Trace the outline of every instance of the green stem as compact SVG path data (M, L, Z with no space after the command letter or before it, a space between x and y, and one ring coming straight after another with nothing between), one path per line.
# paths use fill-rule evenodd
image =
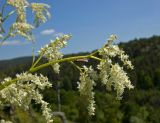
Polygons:
M41 59L42 59L43 55L40 55L40 56L32 66L30 69L32 69L38 64Z
M68 62L70 63L74 66L80 71L83 71L81 69L83 68L81 68L73 62L72 61Z
M94 56L90 56L90 58L100 61L103 60L99 58Z
M32 67L35 61L35 52L34 54L35 50L33 46L32 47Z
M4 22L7 18L8 20L8 17L12 15L17 11L14 10L12 11L7 15L3 18L2 22Z
M95 52L94 50L94 52L90 54L92 56L99 52L97 49Z
M3 18L4 10L7 4L7 0L6 0L2 7L2 16Z
M87 56L77 56L73 57L65 58L51 62L43 64L34 68L32 68L28 71L30 72L31 72L31 73L39 70L54 64L63 62L68 61L74 61L78 59L88 58L92 58L91 57L90 55L85 55Z
M2 46L5 41L9 38L10 38L10 34L9 34L7 35L6 35L0 43L0 46Z

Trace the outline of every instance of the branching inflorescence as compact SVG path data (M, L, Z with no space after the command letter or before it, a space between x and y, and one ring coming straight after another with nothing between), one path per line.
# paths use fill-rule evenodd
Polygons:
M26 11L26 9L31 9L35 17L34 18L34 23L36 27L40 25L40 23L45 23L47 21L47 17L50 18L50 14L47 9L49 8L49 5L41 3L30 3L26 0L6 0L6 1L2 8L2 12L0 14L0 39L2 39L2 42L8 38L10 37L14 37L18 35L19 35L27 39L27 40L31 40L33 41L34 39L32 33L33 28L34 30L34 25L31 24L27 22ZM11 15L15 14L16 12L16 19L14 23L10 26L8 34L5 37L4 33L3 24ZM7 5L12 7L14 9L5 16L3 15L5 6L7 6Z
M0 103L3 104L4 102L8 102L11 104L17 105L18 106L23 107L24 110L28 110L32 100L34 100L37 104L41 104L42 113L45 117L47 122L52 122L52 119L51 110L48 106L48 103L44 101L42 95L41 95L39 90L43 90L47 87L51 87L51 85L47 78L40 74L39 76L35 74L34 75L30 73L21 73L23 74L18 74L16 75L17 81L13 84L10 85L6 87L2 90L0 92L1 99L3 99L3 103L2 100ZM4 81L1 82L2 85L9 81L11 81L11 78L9 77L7 78L5 78Z
M48 103L44 101L40 90L45 90L45 88L52 86L47 77L45 77L42 75L37 75L35 72L46 67L51 66L56 73L60 73L60 63L65 62L69 62L73 64L79 70L80 74L78 85L78 89L81 95L86 98L88 106L88 111L89 115L95 115L95 107L96 103L94 99L95 91L94 93L94 88L96 85L97 81L101 81L101 84L105 86L108 91L115 90L117 95L117 99L121 99L125 88L132 89L133 87L126 72L124 70L123 66L129 69L133 69L131 62L128 58L129 58L127 54L121 49L116 45L112 42L118 38L114 35L111 35L103 47L90 54L82 56L77 56L64 58L63 54L59 51L67 45L67 41L73 36L69 35L65 35L58 37L54 40L51 40L51 42L40 49L38 59L34 61L30 69L23 73L17 74L15 78L11 78L9 77L4 79L0 84L0 105L2 106L6 103L13 104L23 108L24 110L28 110L32 100L34 100L37 104L41 104L42 113L48 123L54 122L52 117L51 110L48 106ZM49 6L45 4L39 3L30 3L26 0L6 0L6 4L11 6L16 9L4 17L3 12L0 16L0 37L2 40L2 42L8 38L8 37L13 36L19 35L29 40L33 39L31 38L32 30L34 26L28 23L26 19L26 9L31 8L35 15L35 19L34 22L37 27L41 23L46 23L46 17L50 15L47 9ZM11 25L9 33L7 37L3 37L4 33L3 28L3 22L11 16L14 12L18 14L15 22ZM95 67L91 66L78 66L75 61L88 62L88 58L89 59L97 60L98 62L97 68L94 70ZM40 62L43 57L47 59L47 63L40 64ZM114 60L115 57L121 61L122 65ZM1 122L5 122L5 120L1 120Z

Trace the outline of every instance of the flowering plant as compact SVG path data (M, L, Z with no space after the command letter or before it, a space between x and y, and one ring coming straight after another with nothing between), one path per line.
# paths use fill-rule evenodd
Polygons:
M54 40L51 40L49 44L46 45L39 50L39 56L33 63L29 70L21 74L17 74L15 78L8 77L3 80L0 84L0 104L2 107L6 103L13 104L23 108L25 110L29 110L29 106L33 99L37 104L41 104L42 114L45 118L47 123L53 122L53 118L51 109L49 108L48 103L44 101L40 90L44 90L44 89L52 86L47 77L46 77L41 74L40 75L36 74L37 71L46 67L51 66L58 75L60 71L60 63L65 62L69 62L79 70L80 74L78 85L79 93L84 96L87 100L88 107L87 107L89 115L95 115L95 107L96 103L94 99L95 92L94 91L94 87L96 86L96 82L99 81L105 86L107 90L115 90L117 94L117 99L121 99L125 88L132 89L133 87L128 77L126 72L124 71L122 66L117 62L117 64L112 58L117 57L122 61L124 68L125 66L130 69L134 69L132 65L127 54L121 49L117 45L113 45L113 41L117 39L117 36L113 35L110 36L104 46L97 50L87 55L81 56L77 56L64 58L62 53L59 51L67 45L67 41L72 37L70 34L68 34L58 37ZM32 30L40 24L45 23L47 19L50 15L48 11L49 6L45 4L39 3L31 3L26 0L6 0L2 8L0 15L0 33L1 45L7 38L14 37L19 35L29 40L33 40ZM10 26L8 34L6 33L4 27L3 29L3 24L12 14L16 14L16 21ZM98 61L97 69L93 69L93 66L78 66L75 61L88 62L89 58ZM26 9L30 9L33 11L35 19L33 25L28 23L26 17ZM12 6L14 10L10 12L4 17L4 12L5 6ZM43 57L47 59L48 62L41 64L39 64ZM5 123L5 119L0 121ZM7 122L11 121L6 121Z

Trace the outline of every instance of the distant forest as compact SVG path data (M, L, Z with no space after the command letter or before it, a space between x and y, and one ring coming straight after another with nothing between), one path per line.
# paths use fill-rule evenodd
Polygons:
M84 123L160 123L160 68L160 36L153 36L150 38L145 38L137 39L124 43L120 43L119 46L129 55L132 62L134 66L134 70L127 71L128 74L132 82L135 87L133 90L129 91L126 90L122 100L120 101L116 100L114 93L109 91L106 93L105 89L97 80L96 92L97 90L96 99L96 115L93 117L88 117L86 106L84 98L79 96L77 85L78 78L79 74L78 70L69 63L61 63L61 71L59 75L55 74L51 69L43 69L38 72L46 75L53 84L53 88L44 91L44 99L51 104L53 111L58 111L57 94L58 83L60 83L61 97L61 104L62 110L65 114L69 122ZM16 73L20 73L27 70L31 66L32 62L32 57L23 57L9 60L0 61L0 80L8 76L14 77ZM21 110L16 106L14 110L14 115L7 110L9 109L1 109L0 117L5 117L12 118L18 123L22 122L25 118L21 119L21 118L26 112ZM38 114L39 110L39 105L34 105L30 108L33 108L33 113L27 112L26 120L29 117L29 119L28 123L32 123L36 122L42 123ZM88 54L84 53L65 55L64 57L77 55ZM95 61L85 62L86 65L93 64L97 64ZM77 64L81 65L82 64L77 61ZM32 114L32 117L28 116ZM56 122L58 123L58 118ZM45 59L42 60L45 61Z

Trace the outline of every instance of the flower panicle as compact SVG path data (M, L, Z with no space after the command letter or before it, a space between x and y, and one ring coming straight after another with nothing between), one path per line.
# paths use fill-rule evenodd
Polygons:
M112 60L112 58L117 57L122 61L123 65L130 69L133 69L133 66L130 60L129 61L129 56L121 49L120 49L118 45L113 44L113 42L116 38L117 40L117 36L113 35L111 35L107 41L106 45L100 49L99 50L99 55L102 56L102 60L101 60L99 65L97 65L97 69L100 71L99 74L99 78L100 78L103 85L105 85L107 90L112 90L112 86L113 86L115 91L117 91L117 98L120 99L122 98L122 95L124 91L124 88L132 89L133 87L133 86L130 81L128 77L126 72L123 69L123 67L119 67L121 66L117 63L114 63Z
M134 88L135 87L131 84L131 80L130 82L128 75L127 77L127 73L122 69L124 68L119 66L121 65L117 64L113 64L111 68L110 75L110 77L108 81L109 81L112 86L113 84L114 89L117 93L117 99L122 99L122 95L124 91L125 88L128 88L129 90Z
M121 61L122 61L125 66L127 66L127 68L132 69L133 69L133 66L130 60L129 61L129 56L126 54L125 53L122 49L119 48L119 46L114 44L114 45L112 44L115 39L117 39L117 36L115 35L111 35L107 41L107 42L104 47L100 48L99 50L99 54L105 59L111 58L113 57L117 57L115 56L119 57Z
M93 87L96 85L95 80L97 80L98 79L96 71L93 70L92 66L89 67L83 66L83 69L84 71L80 73L80 77L79 78L80 82L78 82L78 87L80 94L81 95L85 96L87 100L88 106L88 111L89 115L94 115L95 111L95 103L94 96Z
M12 13L16 12L16 21L12 24L10 28L9 35L11 37L13 37L17 35L21 36L25 38L30 41L30 40L34 41L34 38L32 34L32 31L36 25L36 27L38 26L42 23L45 23L47 21L47 17L50 18L51 16L48 10L49 7L50 9L50 6L46 4L40 3L29 3L28 0L6 0L8 5L12 6L14 8L14 12ZM35 26L30 25L32 24L27 23L26 14L26 9L28 9L28 8L32 9L33 12L35 17L34 21L35 25Z
M24 110L28 110L32 100L36 100L34 101L38 104L41 104L42 113L45 118L47 122L47 123L51 123L52 121L52 117L51 110L48 106L48 103L43 100L43 97L39 90L43 90L48 87L50 87L52 86L50 82L49 82L47 77L45 77L42 75L33 74L25 72L26 73L17 74L16 77L17 78L16 83L12 84L11 84L0 91L0 98L2 98L5 102L9 102L11 104L15 104L19 106L24 108ZM3 84L12 80L10 77L6 77L2 83ZM4 102L1 102L1 106L3 103Z
M29 40L32 40L32 32L31 34L32 29L33 29L35 28L31 25L27 23L15 22L15 24L14 22L10 28L9 35L13 37L16 37L14 36L19 35Z
M41 25L39 24L41 23L45 23L47 21L47 17L50 18L51 16L48 10L47 9L51 7L47 4L41 3L31 3L31 8L34 13L35 13L35 17L34 22L36 25L37 26Z
M45 56L43 57L47 58L48 61L51 62L62 58L63 56L63 55L59 50L63 48L67 45L67 41L73 36L69 34L68 35L64 35L60 37L58 37L54 40L51 40L49 44L48 44L42 48L40 49L39 54L40 55ZM59 73L59 67L60 67L58 63L55 64L51 66L53 67L53 68L56 73Z

